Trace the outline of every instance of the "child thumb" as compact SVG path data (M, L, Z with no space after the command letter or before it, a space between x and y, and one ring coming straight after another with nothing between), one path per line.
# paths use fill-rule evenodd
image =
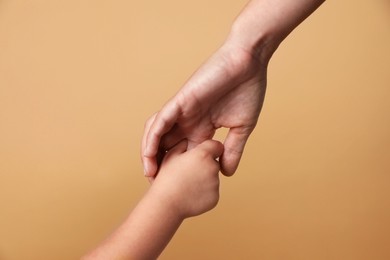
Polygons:
M201 149L205 151L209 154L215 159L216 159L221 156L224 150L224 147L222 143L218 141L214 140L206 140L206 141L199 145Z

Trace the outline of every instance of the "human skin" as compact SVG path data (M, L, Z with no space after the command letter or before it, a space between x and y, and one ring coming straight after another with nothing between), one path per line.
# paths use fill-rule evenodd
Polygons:
M216 52L196 71L176 94L156 113L147 120L144 131L141 153L145 174L148 178L155 176L158 170L159 160L169 149L183 139L187 139L189 150L204 141L213 137L217 129L222 127L230 129L224 141L224 152L220 159L221 170L225 175L229 176L235 173L244 150L245 144L256 125L262 106L266 90L267 78L267 67L270 59L280 44L287 36L295 28L322 4L325 0L251 0L236 19L226 40Z
M187 141L182 141L168 152L163 161L159 172L146 193L124 222L116 231L99 246L81 259L86 260L110 259L114 260L135 259L156 259L167 245L183 221L187 218L207 212L217 205L219 198L219 165L216 159L223 153L223 146L219 141L208 140L187 152Z

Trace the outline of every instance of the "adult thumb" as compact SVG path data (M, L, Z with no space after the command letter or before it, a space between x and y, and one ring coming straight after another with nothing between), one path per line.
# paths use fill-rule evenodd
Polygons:
M245 145L249 137L249 134L241 131L241 129L231 128L224 142L224 153L220 159L221 171L225 176L232 176L237 169L242 155L244 150Z

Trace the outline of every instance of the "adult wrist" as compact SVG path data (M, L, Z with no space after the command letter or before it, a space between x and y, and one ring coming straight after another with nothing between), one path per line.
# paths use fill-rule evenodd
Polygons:
M250 28L252 27L245 25L245 23L237 19L233 24L230 31L225 44L229 45L233 45L249 53L253 56L260 61L260 64L267 65L273 54L275 52L281 41L274 34L263 29Z

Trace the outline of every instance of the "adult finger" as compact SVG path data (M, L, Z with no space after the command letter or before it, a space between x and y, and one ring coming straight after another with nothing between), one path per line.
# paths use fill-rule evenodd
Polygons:
M178 126L176 123L168 132L161 137L160 142L160 149L170 150L170 149L176 145L182 140L186 138L185 134L183 132Z
M146 148L147 134L149 132L152 125L156 117L157 113L155 113L149 118L145 124L144 133L142 140L141 151L141 158L144 166L147 166L143 168L153 169L153 172L157 172L157 169L165 155L165 151L169 150L180 142L184 137L183 133L179 129L179 128L174 126L168 133L161 137L160 142L159 149L157 152L156 156L152 157L148 157L144 156L144 152ZM145 170L145 174L148 178L149 175L147 175ZM154 173L152 177L156 175Z
M237 168L241 158L246 143L249 137L251 130L244 130L240 128L231 128L224 142L224 151L222 157L220 158L221 172L226 176L230 176L234 174Z
M167 161L171 158L178 155L183 153L186 152L187 148L188 141L185 139L184 139L180 141L180 142L167 152L165 156L163 161Z
M147 139L148 134L157 114L158 113L155 113L146 121L144 129L144 133L142 138L141 149L141 157L144 169L144 174L146 177L150 177L154 176L157 171L157 161L156 156L152 157L146 157L145 154Z
M149 184L153 185L152 184L154 183L155 179L155 177L147 177Z
M147 121L145 123L144 127L144 131L141 144L141 158L145 157L144 156L144 153L146 148L146 144L147 136L149 132L151 126L154 121L157 114L158 113L154 113L153 115L149 117Z
M175 103L171 101L164 106L162 110L158 112L151 126L147 135L145 154L144 155L148 157L151 157L156 155L161 137L172 128L176 121L178 116L178 109Z
M144 171L147 176L153 176L157 171L157 164L156 157L160 143L161 138L164 134L170 130L175 123L178 116L178 109L174 102L169 102L161 111L157 113L147 133L145 147L143 154L146 164L144 164Z

